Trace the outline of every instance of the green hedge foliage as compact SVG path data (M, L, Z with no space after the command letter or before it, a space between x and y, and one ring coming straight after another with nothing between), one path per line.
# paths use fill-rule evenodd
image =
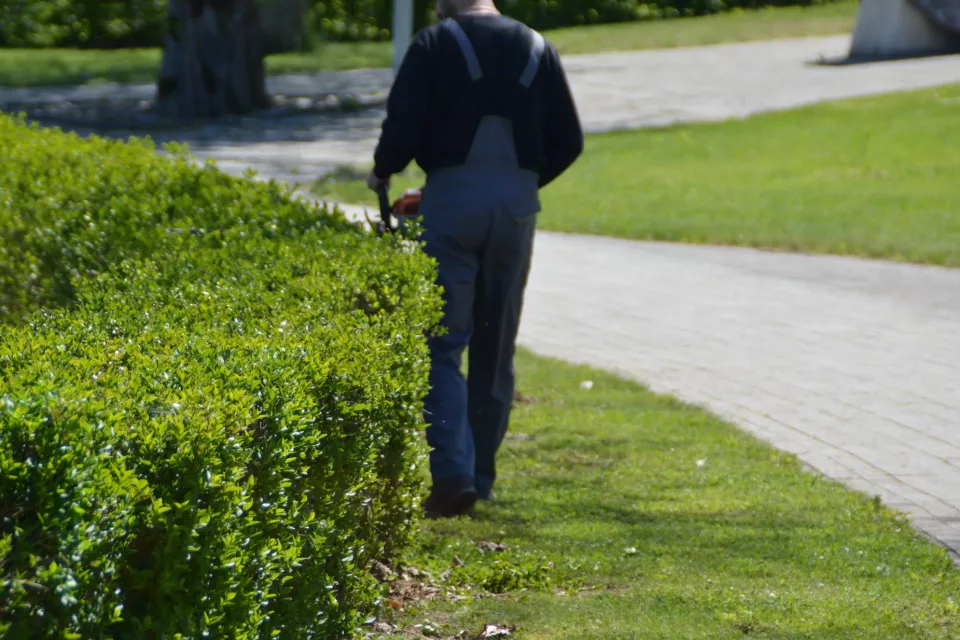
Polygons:
M0 321L17 321L36 308L61 305L75 299L77 282L125 258L167 253L180 239L171 229L218 231L234 227L279 237L297 236L311 229L326 226L349 229L344 220L288 197L287 190L273 182L257 184L212 170L198 170L183 148L171 145L171 161L159 159L150 139L114 140L95 137L86 140L54 130L24 125L23 120L0 115L0 191L0 221Z
M0 636L7 638L340 638L348 636L378 604L381 589L367 571L373 559L390 560L403 551L413 534L423 479L422 402L430 366L423 336L437 324L441 304L430 259L398 237L374 238L334 213L297 201L276 185L229 177L209 166L196 166L184 153L163 159L147 144L86 140L0 116L0 221L4 296L17 301L0 327Z
M537 29L549 29L603 23L664 19L708 15L738 9L749 9L773 6L805 6L831 3L837 0L607 0L503 0L497 3L504 12Z
M160 46L166 24L166 0L5 0L0 9L0 46ZM545 29L599 23L705 15L734 9L773 6L825 4L838 0L500 0L497 4L502 11L538 29ZM309 16L306 24L311 36L336 40L388 40L392 21L392 0L310 0ZM433 9L433 0L415 0L418 26L430 19Z
M20 47L80 46L107 47L157 46L161 43L166 24L167 0L1 0L0 5L0 45Z

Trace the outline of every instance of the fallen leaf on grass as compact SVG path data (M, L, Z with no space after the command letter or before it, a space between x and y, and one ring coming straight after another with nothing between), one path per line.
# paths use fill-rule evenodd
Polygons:
M401 575L390 581L390 599L386 604L395 609L403 609L407 604L425 601L438 597L441 593L440 587L432 583L429 574L411 567L403 571Z

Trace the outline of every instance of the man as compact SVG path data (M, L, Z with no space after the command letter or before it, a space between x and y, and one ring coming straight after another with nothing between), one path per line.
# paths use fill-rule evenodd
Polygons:
M570 167L583 151L583 135L578 115L557 51L539 33L499 13L491 0L437 0L436 12L440 22L417 32L402 63L388 99L387 111L368 184L375 191L415 160L427 176L420 207L426 253L436 259L444 298L443 336L430 338L431 372L425 411L433 486L425 507L428 517L451 517L467 513L478 499L490 499L496 475L495 456L507 430L515 383L513 361L522 303L530 264L536 217L540 210L539 191ZM469 345L468 379L461 374L461 355Z

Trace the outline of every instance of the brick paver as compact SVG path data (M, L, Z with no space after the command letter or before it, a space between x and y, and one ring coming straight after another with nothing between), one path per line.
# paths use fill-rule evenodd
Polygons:
M910 514L918 527L960 553L960 271L833 257L788 255L744 249L660 244L539 233L519 342L535 352L614 371L714 411L781 449L794 453L811 467Z

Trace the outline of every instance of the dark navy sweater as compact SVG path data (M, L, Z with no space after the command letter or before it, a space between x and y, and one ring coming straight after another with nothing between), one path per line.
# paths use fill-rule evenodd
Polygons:
M512 120L517 158L521 168L537 172L540 187L546 186L573 164L583 150L583 132L572 94L555 48L547 41L536 75L529 87L522 86L520 79L530 60L531 30L520 22L499 14L468 14L456 17L456 21L472 45L483 74L479 80L472 80L464 55L453 34L438 23L425 28L416 34L401 65L388 98L387 113L374 157L376 175L381 178L400 173L414 160L428 174L435 170L461 165L465 161L481 119L487 115L501 116Z

